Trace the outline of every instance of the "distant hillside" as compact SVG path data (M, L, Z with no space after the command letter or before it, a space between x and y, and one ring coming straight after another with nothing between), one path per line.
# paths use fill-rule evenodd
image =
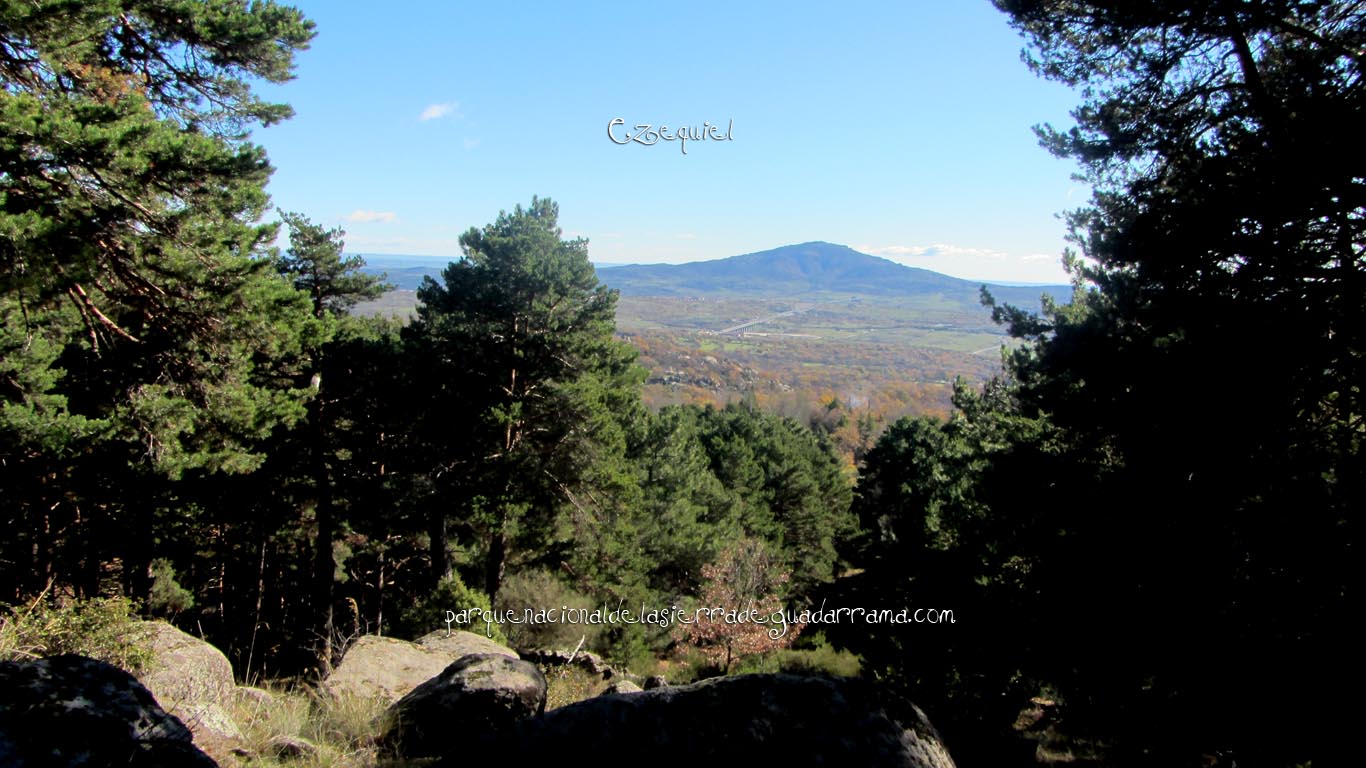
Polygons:
M798 298L815 294L896 298L937 296L941 302L966 309L978 307L981 282L964 280L861 253L845 246L819 241L715 260L673 265L597 265L600 280L626 296ZM365 273L384 274L397 290L415 291L426 276L439 280L451 258L443 257L385 254L361 254L367 263ZM1070 298L1070 286L989 284L988 288L999 300L1023 306L1037 306L1040 295L1046 293L1063 303Z
M398 254L362 254L357 254L365 260L366 265L362 270L365 274L385 275L387 280L399 291L414 291L421 286L424 277L431 277L439 282L445 268L456 257L446 257ZM593 262L600 269L623 265Z
M803 418L833 392L843 402L890 420L906 415L949 414L955 379L981 382L1000 371L1001 348L1015 344L979 302L980 283L906 266L830 243L813 242L711 261L676 265L596 265L599 280L621 291L616 314L617 332L636 347L650 372L643 396L653 406L684 402L721 404L749 397L764 406ZM399 288L356 308L357 314L412 317L417 303L414 291L426 275L438 279L450 258L365 254L368 272L383 273ZM1065 302L1071 295L1068 286L990 285L996 298L1026 308L1036 308L1043 293Z
M368 274L385 275L388 282L393 284L398 291L415 291L421 284L424 276L429 276L439 281L442 271L452 259L444 257L390 254L358 254L365 260L366 264L362 271Z
M822 242L812 242L721 259L675 265L662 264L621 266L599 269L599 280L629 296L705 296L800 297L807 294L840 294L876 297L923 297L935 295L952 304L976 306L982 283L955 278L924 269L910 267L859 252L845 246ZM989 285L989 290L1000 300L1025 306L1036 306L1042 293L1066 302L1072 292L1067 285L1030 287Z

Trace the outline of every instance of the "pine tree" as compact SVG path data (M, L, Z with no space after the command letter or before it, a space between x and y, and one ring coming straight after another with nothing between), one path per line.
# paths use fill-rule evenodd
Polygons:
M326 668L332 661L333 619L333 590L336 568L334 547L338 524L334 501L332 464L337 461L333 407L351 385L335 375L330 342L347 319L346 312L361 300L376 298L391 287L380 277L360 272L366 263L360 256L344 256L344 232L339 229L325 230L298 213L280 213L289 229L290 247L276 262L277 270L311 298L314 318L322 325L321 338L310 347L309 378L314 394L308 405L308 452L316 523L313 602L319 613L317 630L323 644L319 654Z
M429 278L417 292L421 304L410 334L426 377L428 411L422 422L441 485L430 515L434 576L448 570L445 527L452 511L477 535L484 552L486 593L496 595L511 551L523 540L548 543L564 506L586 515L605 513L606 506L585 482L596 473L600 482L630 482L603 467L620 463L625 450L624 421L639 408L637 387L642 377L630 346L613 338L616 293L599 284L584 240L562 240L557 207L551 200L533 198L530 207L502 213L488 228L470 230L459 238L465 257L446 268L441 285Z
M1351 726L1323 685L1349 665L1357 519L1366 494L1361 448L1366 176L1361 149L1366 12L1358 2L1093 3L1068 0L997 0L1028 40L1027 59L1039 73L1082 89L1074 130L1040 130L1046 147L1078 161L1096 191L1090 205L1071 214L1075 300L1036 315L997 305L994 314L1027 342L1008 357L1008 379L961 403L962 413L942 428L891 429L869 461L864 511L883 525L887 571L906 576L885 586L929 589L989 618L993 633L964 629L951 645L903 658L915 678L938 678L965 714L946 728L963 736L1000 733L1010 718L1001 697L1047 694L1061 704L1062 732L1076 755L1115 765L1193 764L1203 755L1232 752L1239 764L1334 763ZM1293 702L1273 734L1258 725L1263 701ZM1000 762L1010 748L1005 739L977 759Z
M244 472L260 465L259 443L275 426L302 418L306 393L290 385L308 318L303 297L274 275L264 258L276 228L259 222L268 202L263 188L271 170L261 149L245 140L250 127L287 118L289 107L256 99L250 80L287 81L295 52L307 46L313 27L296 10L271 3L102 0L81 3L41 0L0 6L0 298L5 330L0 343L0 480L14 546L5 548L21 591L35 591L49 578L76 583L77 592L98 591L102 561L121 551L126 572L145 572L148 513L133 493L152 471L166 477L201 471Z

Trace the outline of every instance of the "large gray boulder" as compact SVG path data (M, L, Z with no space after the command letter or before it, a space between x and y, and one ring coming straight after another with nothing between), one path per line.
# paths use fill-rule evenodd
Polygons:
M516 659L516 653L480 635L453 630L448 638L443 630L425 636L416 643L392 638L369 636L360 637L346 652L341 662L322 683L323 689L334 696L348 695L369 698L377 698L392 704L426 681L435 677L457 660L471 654L497 654Z
M449 660L448 665L467 655L476 654L493 654L502 655L515 659L520 658L519 654L484 635L462 630L436 630L416 640L416 644L422 647L445 655Z
M144 620L130 630L138 643L150 652L150 658L137 672L138 679L153 695L161 706L189 727L197 747L221 759L240 743L242 735L230 714L237 696L237 688L229 661L219 649L165 622Z
M391 708L386 719L387 727L379 739L384 752L409 758L437 756L452 750L461 750L461 745L493 739L510 732L516 723L544 713L547 687L545 678L535 665L499 654L477 654L465 656L405 696Z
M341 662L322 682L322 689L335 696L352 696L381 699L389 703L395 702L427 680L439 674L450 662L443 654L420 647L413 643L393 638L365 636L358 639L346 652Z
M186 726L158 705L151 692L126 671L100 661L77 655L65 655L32 661L0 663L0 764L8 768L86 766L123 766L155 768L215 768L216 763L196 747Z
M224 654L215 647L164 622L144 621L135 625L130 632L138 638L138 643L150 651L151 657L138 672L139 679L157 698L158 702L168 709L182 703L212 703L221 706L230 706L237 688L230 663Z
M745 675L627 694L604 695L563 707L518 724L511 734L478 745L483 756L522 764L590 750L605 754L648 756L651 765L676 766L762 764L790 766L849 766L897 768L952 768L953 762L933 727L919 709L905 700L883 694L871 684L858 680L772 675ZM448 750L445 765L453 766L469 755Z

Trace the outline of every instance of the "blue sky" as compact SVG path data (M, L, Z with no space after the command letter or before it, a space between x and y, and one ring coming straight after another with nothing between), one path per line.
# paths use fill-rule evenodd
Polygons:
M318 38L298 59L297 80L262 92L295 107L294 119L255 133L277 169L269 188L276 205L346 231L349 252L459 256L458 235L537 195L556 200L566 235L587 237L594 262L647 263L713 259L811 240L825 240L971 280L1060 281L1064 225L1055 215L1084 203L1090 191L1070 177L1076 167L1040 149L1030 127L1043 122L1066 126L1077 94L1033 76L1018 57L1023 42L987 0L881 3L747 3L743 9L700 3L408 2L380 8L371 2L305 0L296 3L318 26ZM733 125L732 141L690 141L685 156L677 143L614 145L606 129L613 118L659 126Z

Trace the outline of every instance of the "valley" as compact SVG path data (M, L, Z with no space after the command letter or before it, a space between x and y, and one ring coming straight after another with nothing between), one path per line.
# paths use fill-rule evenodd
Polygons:
M980 284L906 266L829 243L804 243L752 254L680 265L599 266L599 280L619 291L616 319L618 335L634 344L649 374L643 396L651 407L683 403L722 405L744 399L806 423L828 411L832 402L852 416L883 425L905 415L949 415L955 379L979 383L1000 372L1000 349L1013 343L980 303ZM396 289L356 308L357 313L410 317L416 312L416 289L425 275L439 280L443 260L367 254L367 271L386 274ZM1065 286L988 286L1000 300L1037 308L1042 293L1063 301L1071 290Z

